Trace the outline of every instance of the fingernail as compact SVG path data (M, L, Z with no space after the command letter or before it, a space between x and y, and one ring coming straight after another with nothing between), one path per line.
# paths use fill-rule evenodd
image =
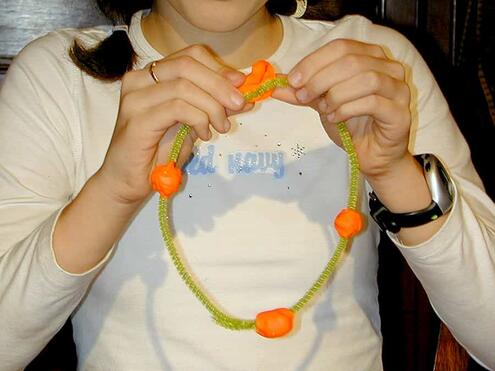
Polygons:
M333 112L327 115L327 121L329 122L333 122L333 121L335 117L335 113Z
M224 131L227 132L228 132L231 126L231 124L229 120L227 118L224 123Z
M302 102L306 101L308 97L308 92L304 87L296 92L296 96L299 101Z
M244 98L239 94L234 93L234 94L231 95L231 101L238 107L243 105L244 103Z
M325 112L327 110L328 106L325 99L323 98L319 100L318 107L321 112Z
M237 71L227 71L225 74L225 75L233 84L237 84L242 82L244 79L244 75L241 73Z
M298 71L294 71L296 72L291 72L288 77L289 82L292 86L296 86L299 85L302 80L302 74Z

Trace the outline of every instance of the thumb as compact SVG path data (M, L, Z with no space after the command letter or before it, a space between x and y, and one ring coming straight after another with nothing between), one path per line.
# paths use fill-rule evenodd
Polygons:
M301 105L298 100L295 94L296 93L296 89L289 85L288 87L282 88L278 87L273 91L272 98L291 104L296 105ZM277 77L280 78L286 77L288 75L278 74L277 73Z
M301 105L297 99L295 93L295 89L291 87L286 87L288 88L277 88L273 91L272 98L294 105Z

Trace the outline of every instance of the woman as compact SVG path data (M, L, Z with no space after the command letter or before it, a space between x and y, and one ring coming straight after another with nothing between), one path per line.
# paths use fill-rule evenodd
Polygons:
M0 357L4 369L17 369L28 363L72 314L80 368L102 370L203 369L254 370L292 369L381 370L381 345L376 283L378 227L372 222L352 241L352 248L328 284L299 315L291 335L270 341L251 331L230 331L218 326L186 287L165 252L156 214L157 196L152 196L148 178L155 164L165 162L179 123L186 122L193 129L182 151L179 163L186 166L187 180L171 206L177 244L187 259L189 269L218 307L241 318L252 318L261 311L293 304L312 285L338 241L329 224L344 205L347 194L347 159L334 124L347 120L367 187L373 190L379 210L400 214L397 225L383 224L423 284L436 310L474 357L495 368L490 342L495 332L491 317L494 307L494 206L484 192L469 158L469 152L428 69L413 47L401 35L356 16L326 23L275 15L286 11L289 3L260 0L157 0L152 3L99 1L100 8L117 23L129 23L129 30L118 26L110 36L100 29L56 31L30 44L11 67L1 94L1 205L0 211L1 259L0 312L8 323L0 338ZM254 61L267 58L289 82L289 87L276 89L271 100L254 107L238 91ZM433 153L448 170L452 180L433 191L415 154ZM447 200L433 219L427 217L438 190ZM362 191L362 210L368 196Z

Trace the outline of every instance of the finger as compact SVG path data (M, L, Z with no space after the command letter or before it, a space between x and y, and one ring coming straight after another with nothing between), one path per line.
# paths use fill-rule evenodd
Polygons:
M184 56L176 59L165 60L157 65L156 74L162 82L179 78L187 79L191 81L200 88L212 96L227 108L234 110L238 110L242 108L246 102L241 94L226 78L211 70L204 65L188 56Z
M168 161L171 149L176 138L177 133L182 125L183 124L176 124L167 130L161 139L158 150L156 154L156 164L165 163ZM180 150L179 155L177 159L177 164L180 169L186 163L190 156L194 144L198 137L195 131L191 130L185 138Z
M222 75L232 82L236 87L241 85L245 78L244 74L229 66L222 63L220 59L208 46L195 44L170 55L169 58L175 58L181 56L190 56L210 69Z
M218 72L221 76L223 76L228 80L237 88L241 86L244 82L246 78L246 75L240 72L229 68L230 69L225 69Z
M123 96L121 99L119 110L119 117L124 119L117 121L117 130L120 130L126 121L125 117L131 117L163 102L169 99L182 98L191 102L197 107L207 112L211 122L217 131L222 132L226 132L230 127L230 122L225 117L249 111L255 106L251 103L246 104L239 110L224 109L215 99L189 81L190 80L180 79L166 83L154 84L143 89L132 91Z
M295 105L301 105L300 103L297 99L296 94L295 96L296 89L295 89L289 85L290 86L284 87L279 87L275 88L271 96L271 98ZM285 78L288 76L284 74L277 74L276 77L279 78Z
M190 57L196 60L213 71L218 73L230 80L233 84L237 86L243 83L245 75L239 71L221 62L219 58L211 49L204 45L195 44L183 49L169 55L165 58L160 60L154 61L157 65L166 60L179 58L185 56ZM143 86L143 84L151 84L155 82L149 70L153 62L150 62L141 70L127 72L132 77L129 81L138 85L133 85L135 89Z
M253 103L246 103L244 107L240 110L232 110L226 109L226 114L228 117L233 116L238 114L247 112L251 110L255 107L255 104Z
M296 90L291 87L286 88L278 88L273 92L272 97L273 98L286 103L298 106L303 106L312 108L318 111L318 104L320 100L316 99L310 102L304 104L299 102L295 94Z
M378 95L397 102L400 105L407 107L409 106L410 93L406 83L393 78L385 74L374 71L366 71L342 82L338 83L329 90L322 99L318 107L323 112L332 112L342 105L349 102L371 95Z
M301 105L296 96L296 89L295 89L291 87L286 87L288 88L276 88L273 93L271 97L278 100L291 104L296 105Z
M178 123L187 123L196 133L198 137L205 141L211 139L211 132L209 128L209 119L207 114L182 99L172 99L165 102L151 108L151 109L133 117L127 123L127 131L133 140L144 146L144 149L154 148L160 141L167 130Z
M152 77L150 68L153 62L144 67L143 69L126 72L122 78L121 95L122 96L130 92L150 86L157 83ZM223 77L235 87L239 87L244 81L246 76L240 72L227 67L219 72L218 75ZM158 77L155 71L158 67L158 61L153 69L153 73ZM161 82L159 78L159 82Z
M153 77L150 69L154 62L153 72L158 79L161 80L158 70L162 69L161 64L166 61L174 59L180 59L189 58L194 60L201 64L210 70L222 76L228 81L236 87L241 85L245 78L244 74L220 62L219 58L208 48L202 45L193 45L170 55L167 58L147 64L142 70L132 71L125 74L123 80L122 89L124 93L133 90L139 89L156 82Z
M351 54L348 54L323 68L310 78L304 86L296 92L296 96L301 103L305 103L313 100L319 96L325 93L335 85L362 73L369 71L373 71L377 73L388 75L398 80L404 80L405 73L402 65L396 61L368 56Z
M177 58L161 60L156 65L153 70L160 83L179 78L184 78L190 80L217 99L222 104L227 108L234 110L240 110L245 103L244 99L232 83L226 78L205 66L191 57L187 56L182 56ZM151 78L149 69L137 70L134 74L129 74L123 81L122 96L131 91L140 89L156 84ZM132 88L123 88L126 82Z
M337 39L326 44L301 60L289 73L289 82L293 87L297 88L301 87L307 83L311 77L326 66L349 54L360 55L366 55L377 58L386 58L386 54L380 46L347 39Z
M170 99L181 99L189 103L207 114L210 122L217 131L223 133L231 126L227 121L227 117L226 112L223 106L211 96L187 79L180 78L150 86L130 93L123 98L133 102L126 105L126 107L132 107L123 109L123 114L127 115L130 117L143 112Z
M408 108L398 105L389 99L376 95L370 95L347 103L340 106L333 112L329 114L325 117L327 122L331 123L335 123L348 120L355 117L366 116L372 116L375 120L380 122L385 126L394 127L398 126L404 128L396 132L401 134L404 130L408 130L410 121L410 113Z

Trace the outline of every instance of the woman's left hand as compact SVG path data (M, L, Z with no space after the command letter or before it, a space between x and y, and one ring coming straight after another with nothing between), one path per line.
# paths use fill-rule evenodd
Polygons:
M410 101L410 91L405 79L405 69L399 62L389 59L381 47L352 40L339 39L328 43L301 60L288 74L290 87L286 89L277 89L272 97L289 103L309 106L318 111L324 128L331 139L341 146L336 123L346 121L358 154L361 170L365 176L373 178L385 176L410 155L408 151L409 132L411 124Z

